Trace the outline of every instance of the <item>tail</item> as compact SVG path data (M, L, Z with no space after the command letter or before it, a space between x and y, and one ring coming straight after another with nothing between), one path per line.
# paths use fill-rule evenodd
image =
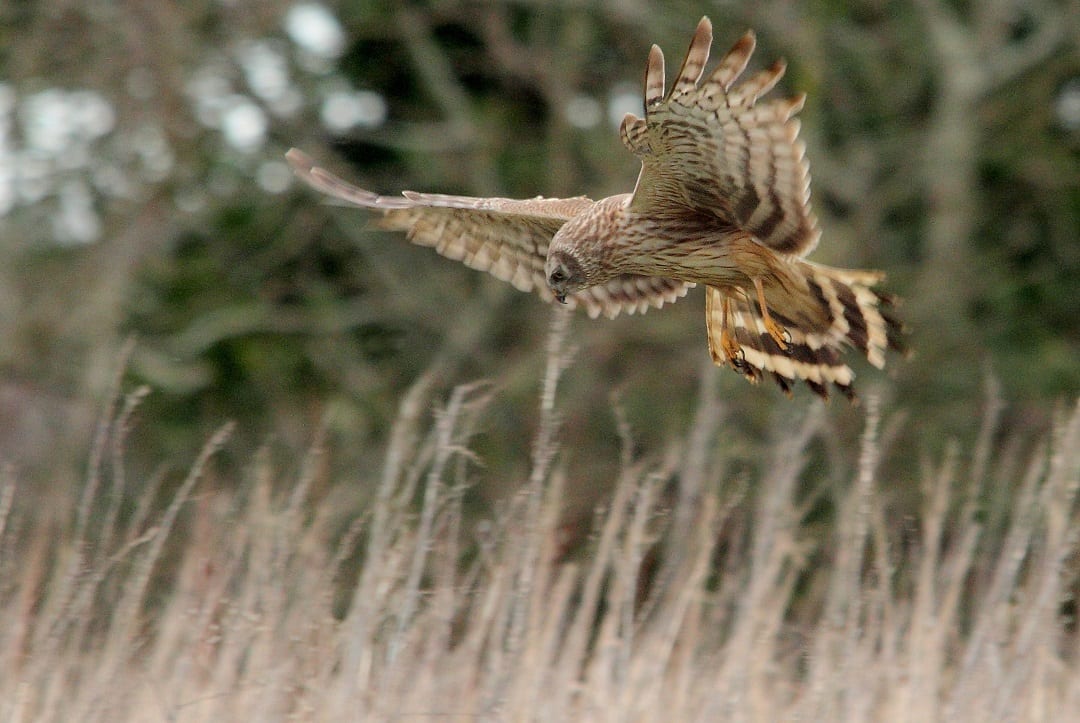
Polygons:
M877 272L837 269L804 261L795 261L786 271L783 278L765 282L764 289L769 315L784 331L783 343L778 342L769 332L754 292L734 287L707 287L706 318L710 351L717 366L729 365L755 384L768 374L787 394L798 380L803 380L816 394L827 399L830 385L834 386L850 399L854 399L852 370L842 359L851 347L862 353L873 366L883 369L888 348L904 354L903 325L894 314L895 298L873 288L884 276Z

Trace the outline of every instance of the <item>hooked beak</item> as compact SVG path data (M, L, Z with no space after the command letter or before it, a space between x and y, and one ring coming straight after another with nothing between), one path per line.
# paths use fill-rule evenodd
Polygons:
M557 293L557 291L554 295L556 300L561 304L566 304L566 293Z

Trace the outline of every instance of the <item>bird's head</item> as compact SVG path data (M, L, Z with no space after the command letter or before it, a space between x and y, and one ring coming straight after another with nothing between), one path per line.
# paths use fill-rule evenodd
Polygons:
M584 289L607 282L617 275L612 264L613 257L611 240L616 222L615 214L621 207L621 200L612 198L601 201L588 211L567 221L552 238L545 265L545 273L548 286L557 300L566 304L566 298Z
M545 272L548 285L556 300L565 305L567 296L571 296L588 285L583 268L573 252L567 249L561 250L552 249L548 255L545 266Z

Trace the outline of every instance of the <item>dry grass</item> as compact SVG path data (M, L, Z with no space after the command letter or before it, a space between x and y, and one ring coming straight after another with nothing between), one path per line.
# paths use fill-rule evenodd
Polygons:
M1071 608L1077 581L1078 487L1080 483L1080 408L1061 412L1052 433L1022 466L995 448L996 408L990 405L979 441L965 465L955 450L924 469L921 512L910 520L889 519L891 481L879 476L881 412L869 399L856 475L831 494L836 513L825 534L807 532L808 495L801 485L809 444L824 431L823 415L811 414L778 442L753 485L715 473L716 448L723 440L710 391L680 452L652 465L632 460L630 429L619 423L626 451L615 489L577 563L562 560L561 492L566 477L558 464L556 386L568 359L561 342L566 317L555 317L530 476L492 519L477 527L462 514L470 435L490 392L478 384L454 389L426 428L433 384L425 378L405 397L372 502L343 533L335 506L310 504L312 485L325 468L322 438L315 439L288 494L279 495L280 473L265 454L252 461L244 495L199 490L230 430L226 426L210 439L163 512L152 512L156 484L144 483L135 509L119 509L129 484L121 472L129 419L144 392L136 390L106 412L89 467L85 494L70 525L58 531L35 528L13 510L24 484L5 473L0 484L0 720L347 720L914 720L1060 720L1080 715L1080 675Z

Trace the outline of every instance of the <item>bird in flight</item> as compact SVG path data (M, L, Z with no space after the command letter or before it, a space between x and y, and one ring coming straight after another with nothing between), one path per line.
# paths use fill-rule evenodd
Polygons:
M591 317L633 313L676 301L697 284L705 285L707 334L711 358L755 383L770 376L787 394L799 379L825 399L832 385L851 399L853 374L843 355L854 348L876 367L884 367L886 349L902 350L902 325L892 312L894 298L874 288L884 278L880 272L834 268L805 260L822 235L809 201L809 170L796 116L806 95L758 102L784 75L782 60L738 83L756 45L752 31L742 36L707 76L704 72L712 42L712 24L706 16L698 23L686 57L670 89L666 89L663 52L654 44L648 58L644 87L644 119L628 113L619 129L623 143L643 164L633 192L594 201L586 197L506 199L405 192L400 196L382 196L344 182L295 148L285 155L295 173L313 188L350 204L381 212L380 227L404 232L409 240L552 301L583 307Z

